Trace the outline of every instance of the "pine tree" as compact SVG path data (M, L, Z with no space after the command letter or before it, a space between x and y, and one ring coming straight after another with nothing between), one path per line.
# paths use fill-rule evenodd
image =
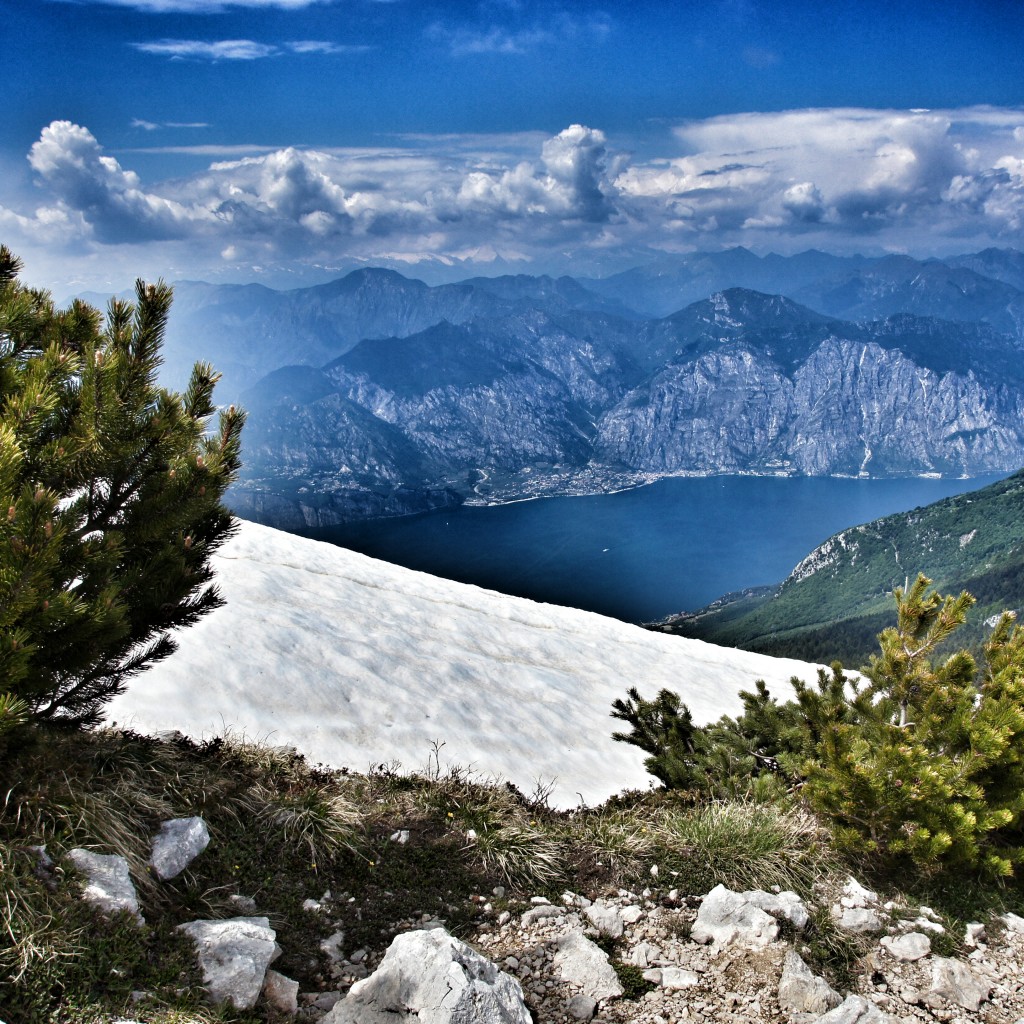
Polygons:
M1007 876L1022 857L1020 826L1024 803L1024 635L1004 616L986 647L986 667L979 681L976 663L967 651L958 651L937 665L931 661L937 647L961 625L973 600L968 594L944 598L928 589L931 581L921 575L907 591L896 589L897 624L879 635L881 650L865 671L869 684L843 699L798 688L798 700L814 740L805 768L804 794L814 808L828 818L842 846L891 858L908 858L924 870L961 866Z
M626 701L617 699L613 702L611 716L632 725L631 733L614 732L613 738L639 747L650 755L645 761L645 769L669 789L686 789L703 786L704 774L695 755L695 731L690 710L681 703L678 694L663 688L652 702L642 698L634 686L628 692Z
M197 364L183 395L157 386L160 350L171 301L170 287L137 282L135 303L112 300L106 318L81 301L59 311L45 292L24 287L17 279L21 264L4 246L0 249L0 730L25 718L79 725L96 723L106 702L123 689L128 677L175 650L170 630L191 624L222 601L211 582L210 554L232 533L231 517L219 500L239 467L242 412L233 407L220 414L218 430L208 433L217 376L207 364Z

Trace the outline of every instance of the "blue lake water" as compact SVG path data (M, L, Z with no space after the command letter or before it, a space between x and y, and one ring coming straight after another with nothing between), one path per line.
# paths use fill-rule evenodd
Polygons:
M694 610L726 592L781 581L812 548L841 529L982 487L1003 477L996 475L967 480L931 479L865 480L822 478L711 477L670 479L630 491L598 496L541 499L491 507L473 507L311 531L307 534L413 569L541 601L584 608L633 622L652 621L681 610Z

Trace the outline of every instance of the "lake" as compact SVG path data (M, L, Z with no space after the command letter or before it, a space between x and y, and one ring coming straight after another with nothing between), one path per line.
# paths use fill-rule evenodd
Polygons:
M597 496L547 498L489 507L472 507L308 531L307 535L431 574L538 600L592 610L633 622L653 621L682 610L695 610L728 591L780 582L813 547L841 529L988 485L1005 475L994 475L967 480L910 478L886 480L737 477L673 478L632 490Z

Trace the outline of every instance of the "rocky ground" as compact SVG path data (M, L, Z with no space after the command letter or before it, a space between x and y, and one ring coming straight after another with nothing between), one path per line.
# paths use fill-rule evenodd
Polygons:
M527 904L509 900L503 887L470 898L480 905L476 928L463 942L447 934L444 921L427 915L394 923L399 933L387 948L348 949L340 911L353 900L347 893L306 899L302 909L317 925L310 934L323 934L319 950L306 951L328 964L320 991L308 992L270 967L280 953L273 928L254 900L235 896L240 918L189 922L180 926L192 939L211 1000L242 1010L262 1008L273 1021L285 1017L326 1024L376 1024L418 1021L434 1024L627 1024L670 1024L713 1021L717 1024L885 1024L892 1021L1003 1024L1024 1023L1024 918L1011 913L967 925L963 935L950 935L931 908L885 902L852 878L808 902L789 891L732 891L721 885L698 896L660 885L654 868L650 888L586 894L565 892L557 902L538 895ZM104 913L129 911L143 924L126 862L76 849L69 856L86 880L82 895ZM160 879L174 877L204 849L210 838L200 818L166 822L154 844L151 868ZM847 949L849 970L838 978L835 958L822 957L822 941ZM137 1020L144 1022L148 993L136 992ZM53 867L40 849L41 868Z

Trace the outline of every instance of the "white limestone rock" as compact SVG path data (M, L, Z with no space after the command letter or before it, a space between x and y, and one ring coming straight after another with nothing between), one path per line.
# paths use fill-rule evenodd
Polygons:
M581 931L574 930L557 939L553 965L555 976L582 989L584 994L598 1001L621 996L623 992L621 984L605 953Z
M791 1014L804 1013L822 1014L840 1005L843 997L823 979L815 975L799 955L791 948L786 954L778 991L778 1001L781 1009Z
M705 896L692 929L690 938L699 943L714 943L718 945L735 944L751 949L764 948L778 937L778 925L772 916L746 900L739 894L720 884Z
M405 1021L429 1024L532 1024L520 983L442 928L402 933L395 937L377 970L369 977L356 983L322 1020L321 1024L398 1024Z
M629 961L633 965L642 969L646 969L652 967L656 961L660 959L662 953L661 948L647 941L642 941L635 946L630 954Z
M199 816L176 819L163 822L159 832L153 840L150 865L158 878L165 881L176 877L201 853L205 850L210 840L210 835L205 821Z
M144 924L136 891L130 876L129 867L125 858L117 854L105 855L80 848L69 850L67 855L76 869L87 878L82 897L107 915L125 911L133 915L140 925Z
M849 908L836 905L832 907L831 914L834 922L839 929L854 934L863 934L880 931L884 928L882 917L872 908Z
M886 935L881 940L881 945L896 959L907 962L912 962L922 958L931 952L931 940L923 932L910 932L897 937Z
M332 963L336 963L345 959L343 951L343 945L345 938L345 932L339 929L320 942L320 948Z
M637 905L631 905L625 907L620 910L620 916L624 924L628 926L635 924L643 918L643 911L641 907Z
M980 978L959 960L949 958L935 957L932 962L932 971L931 986L924 996L925 1003L934 1008L940 1008L944 1003L957 1005L967 1010L977 1012L982 1002L988 999L992 986L986 981Z
M661 969L659 982L660 986L668 991L677 991L697 986L700 982L700 975L691 970L669 966Z
M842 906L849 908L861 908L877 904L878 896L876 892L866 889L850 875L844 885L840 899Z
M813 1024L896 1024L894 1018L880 1010L877 1006L860 996L850 995L836 1007L818 1018Z
M1017 933L1024 933L1024 918L1014 913L1007 913L996 918L1005 926L1007 931Z
M209 1001L214 1004L229 1003L236 1009L251 1009L262 991L268 966L279 954L275 933L266 917L239 917L222 920L198 920L179 925L178 929L191 937L196 946L199 965L202 971Z
M795 892L785 890L778 893L770 893L763 890L752 890L741 893L744 899L768 913L777 919L784 917L792 923L796 929L801 930L805 928L809 920L809 914L805 904Z
M621 937L624 931L624 921L618 908L599 903L595 903L584 909L585 915L600 933L613 939Z
M524 912L522 916L521 922L523 926L528 926L538 921L546 919L557 918L566 916L567 912L565 907L553 905L538 905Z

